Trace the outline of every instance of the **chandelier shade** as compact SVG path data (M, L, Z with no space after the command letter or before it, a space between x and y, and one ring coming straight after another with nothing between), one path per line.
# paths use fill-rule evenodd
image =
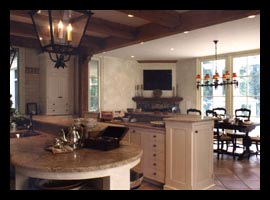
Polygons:
M238 85L238 81L236 80L237 76L236 73L232 73L232 76L231 76L229 71L226 71L222 76L222 81L218 80L220 79L220 76L217 69L217 46L218 40L214 40L215 48L215 72L212 78L212 82L210 79L210 75L208 74L205 75L203 81L200 74L197 74L195 78L196 80L196 86L198 90L200 86L201 87L215 87L216 90L218 87L219 86L231 85L235 85L236 88Z
M69 61L71 55L79 54L81 45L82 39L86 31L87 26L90 18L93 13L91 11L83 10L31 10L29 13L31 17L42 51L48 52L52 61L56 63L54 67L65 67L65 62Z

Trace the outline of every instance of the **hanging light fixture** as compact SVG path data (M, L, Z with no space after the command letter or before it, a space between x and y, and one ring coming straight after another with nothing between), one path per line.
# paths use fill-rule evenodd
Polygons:
M12 44L10 44L10 68L11 68L13 61L16 55L16 50L17 49L13 48Z
M201 82L201 78L200 74L198 74L196 75L196 79L197 89L199 89L199 87L215 87L215 89L219 86L231 85L235 85L236 88L238 86L238 82L236 79L237 76L236 73L233 73L231 77L230 74L230 72L228 71L225 72L222 77L222 82L219 82L220 77L218 72L217 71L217 46L218 40L214 40L213 42L215 43L215 73L212 78L212 82L210 82L210 75L208 74L206 74L204 78L204 82L202 84Z
M48 52L51 60L55 63L56 68L62 67L62 68L66 67L65 61L66 62L70 60L71 55L79 54L81 42L84 35L90 18L93 13L91 11L83 10L31 10L29 13L31 17L41 48L44 52Z

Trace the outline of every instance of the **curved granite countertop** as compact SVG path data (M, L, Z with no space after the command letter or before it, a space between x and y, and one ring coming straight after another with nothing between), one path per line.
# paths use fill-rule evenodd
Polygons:
M53 136L45 133L41 133L41 135L32 137L23 138L19 138L10 139L10 144L11 162L13 165L33 170L41 171L46 172L83 172L100 170L112 168L121 166L129 163L141 157L143 151L138 147L134 146L123 143L121 143L120 147L109 151L103 151L86 148L82 148L69 153L55 154L51 152L44 149L47 143L53 140Z

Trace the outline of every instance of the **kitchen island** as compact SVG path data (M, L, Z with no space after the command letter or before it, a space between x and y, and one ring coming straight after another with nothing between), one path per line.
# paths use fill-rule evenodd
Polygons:
M174 189L195 190L208 189L214 186L213 163L213 136L214 120L211 118L206 118L201 116L191 115L179 115L181 116L165 119L166 129L166 175L164 189Z
M53 154L52 152L45 150L47 143L53 140L54 136L50 134L41 133L41 135L30 137L10 139L10 144L11 164L15 166L15 190L29 189L29 177L44 179L61 180L76 180L98 178L103 178L103 184L102 189L119 190L130 190L130 169L139 163L142 155L142 150L135 146L121 143L120 147L109 151L103 151L86 148L81 148L69 153Z
M144 180L162 184L165 189L181 189L188 190L207 189L214 186L213 167L213 134L214 120L210 118L205 118L200 116L180 114L174 114L158 115L155 113L134 113L133 118L143 119L136 122L99 122L94 129L101 129L106 126L111 125L122 126L126 126L130 128L127 135L121 140L133 145L136 145L142 149L144 153L138 166L144 174ZM70 126L75 118L50 116L35 116L33 121L38 123L43 129L52 127L56 127L55 130L59 131L59 125L66 127ZM149 121L153 115L155 120L164 120L166 127L153 127ZM142 118L138 117L144 115ZM157 118L157 116L162 118Z

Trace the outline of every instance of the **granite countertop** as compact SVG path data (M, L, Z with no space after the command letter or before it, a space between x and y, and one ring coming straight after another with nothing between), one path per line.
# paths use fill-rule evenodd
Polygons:
M146 128L160 130L165 130L165 127L155 127L150 124L151 123L141 122L131 122L113 121L109 121L107 122L98 122L96 126L92 128L92 131L99 131L105 128L110 125L119 126L126 126L133 127ZM74 123L74 119L79 118L77 117L58 116L46 116L41 115L39 116L33 116L33 120L35 121L53 125L59 125L69 127Z
M190 122L190 123L194 122L198 122L207 121L214 120L213 118L209 117L205 117L197 115L178 115L177 117L165 118L163 119L166 121L170 121L185 122Z
M10 139L10 145L11 163L16 166L24 167L28 169L41 171L48 172L83 172L99 170L103 169L107 169L124 165L137 159L141 157L142 151L139 147L132 145L121 143L120 147L109 151L103 151L86 148L78 149L72 152L59 154L53 154L52 152L45 150L46 145L51 142L52 142L54 137L52 135L41 132L40 131L41 135L32 137L19 138Z
M111 121L110 123L114 124L125 125L123 126L134 127L142 128L153 129L158 130L165 131L165 127L157 127L153 126L149 123L143 122L123 122L115 121Z

